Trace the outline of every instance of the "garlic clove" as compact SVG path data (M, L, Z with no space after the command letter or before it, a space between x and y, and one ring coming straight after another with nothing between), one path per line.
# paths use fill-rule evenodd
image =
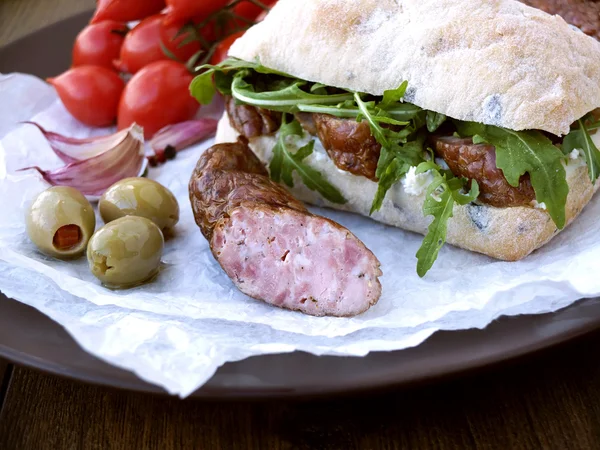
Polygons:
M117 133L105 136L94 137L82 139L74 138L62 135L54 132L48 131L36 122L27 121L22 123L36 126L42 133L57 156L65 163L70 163L91 158L119 144L126 135L128 130L123 130Z
M47 171L35 166L22 169L20 170L37 170L48 183L54 186L70 186L77 189L89 198L96 200L112 185L123 178L139 176L144 172L147 165L144 148L143 129L134 123L131 127L109 136L82 140L62 137L57 138L55 132L51 138L56 142L67 143L57 151L68 159L67 165L57 169ZM75 149L74 141L82 144L84 154L90 156L85 159L74 160L72 154L77 154L78 159L82 157Z

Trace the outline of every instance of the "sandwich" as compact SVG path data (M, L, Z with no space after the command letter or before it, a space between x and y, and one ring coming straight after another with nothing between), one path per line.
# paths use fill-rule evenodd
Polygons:
M268 167L270 177L307 204L353 212L383 223L425 236L416 255L418 275L422 277L431 269L444 243L506 261L518 261L543 246L575 220L596 192L600 163L600 43L560 18L513 0L280 0L264 21L250 28L229 50L229 59L215 66L202 66L190 89L200 103L210 103L216 91L224 96L225 110L217 132L217 142L235 142L242 137L260 161Z

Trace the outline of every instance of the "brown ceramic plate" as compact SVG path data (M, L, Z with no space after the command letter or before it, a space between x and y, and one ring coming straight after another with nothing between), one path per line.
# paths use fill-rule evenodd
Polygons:
M583 300L570 307L553 314L501 318L482 330L474 330L436 333L420 346L398 352L376 352L362 358L342 357L319 357L299 352L289 354L253 357L240 362L226 364L193 396L214 398L308 396L360 391L422 382L487 366L528 354L572 339L600 327L600 303L596 300ZM0 295L0 355L16 362L60 375L94 383L135 390L154 392L163 392L160 388L147 384L131 373L106 364L82 350L62 327L34 309ZM89 18L89 13L68 19L30 35L0 50L0 72L26 72L45 78L59 73L70 64L70 49L77 32L82 29Z

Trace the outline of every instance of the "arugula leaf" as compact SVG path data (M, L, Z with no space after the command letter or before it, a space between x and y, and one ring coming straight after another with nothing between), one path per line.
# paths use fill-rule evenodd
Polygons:
M382 147L376 174L378 181L378 188L369 213L372 214L380 209L387 193L392 186L396 183L407 173L411 166L415 166L423 160L423 145L426 137L423 133L415 135L413 141L407 142L407 139L417 131L419 127L417 121L419 112L412 118L415 123L405 122L401 125L408 125L403 130L395 131L381 127L379 122L388 123L384 117L373 115L358 93L355 93L355 101L361 113L359 117L364 117L370 125L372 135Z
M242 70L251 70L258 73L285 76L289 76L283 73L265 67L260 64L245 61L235 58L229 58L216 65L205 64L195 69L199 73L192 81L190 85L190 93L201 104L205 105L211 103L216 91L215 87L212 82L212 76L221 73L225 73L229 74L230 83L233 79L233 75ZM216 88L223 87L226 83L219 83ZM219 77L215 76L216 80Z
M248 69L261 74L269 74L282 76L290 78L294 78L288 74L268 68L258 63L245 61L235 58L229 58L216 65L206 64L195 68L196 72L200 72L204 70L215 72L218 71L234 71L236 72L241 70Z
M273 155L269 167L271 178L276 182L282 181L290 187L294 187L293 175L294 170L300 177L305 186L314 191L318 192L326 199L333 203L343 204L347 201L335 186L331 185L321 173L309 165L302 161L313 153L314 145L314 140L298 150L293 154L289 149L286 141L289 136L303 136L303 130L301 124L296 120L286 123L285 116L279 131L278 141L273 150Z
M571 131L563 140L563 153L568 154L576 149L580 149L583 153L587 164L589 177L593 185L600 174L600 153L593 141L587 129L583 120L578 120L579 128Z
M405 80L397 89L384 91L383 98L380 106L385 109L387 107L394 105L402 100L406 92L408 85L408 81Z
M375 121L374 117L370 112L365 102L361 98L359 93L354 93L354 99L359 109L361 115L359 117L364 117L370 125L371 131L376 140L384 147L390 148L390 144L387 138L386 133L384 133L383 128Z
M322 95L327 95L327 89L326 91L327 86L323 84L320 83L316 83L311 86L310 92L315 94Z
M546 205L547 210L555 224L560 229L564 228L566 218L565 207L569 189L566 179L566 173L562 162L564 155L553 143L539 131L515 131L494 126L457 121L456 124L461 136L472 136L477 135L486 142L495 146L497 167L501 169L509 184L515 187L519 185L520 177L526 173L530 173L531 183L536 195L536 200Z
M310 94L299 88L307 83L299 80L295 80L287 85L277 90L261 92L255 92L254 87L243 79L250 73L242 70L234 78L231 87L231 92L232 96L243 103L276 111L292 113L300 111L297 107L300 103L304 105L317 103L320 104L337 104L353 97L352 93L342 94L324 95Z
M211 103L214 96L216 92L212 79L213 71L207 71L202 74L195 77L192 81L189 88L191 95L202 105L206 105Z
M298 110L304 112L327 114L342 118L358 118L362 114L357 106L347 104L347 101L334 106L330 105L316 104L307 105L301 104L298 105ZM398 121L406 122L414 118L422 110L415 105L403 103L388 107L384 110L380 108L372 112L378 117L383 117L384 112L386 117L392 118ZM366 103L367 107L370 106Z
M475 145L482 144L488 144L488 143L482 136L475 134L472 138L473 144L477 144Z
M427 128L429 132L434 132L446 121L447 117L443 114L431 111L427 111L426 120Z
M479 187L476 181L472 181L471 190L467 195L460 192L467 182L465 178L454 178L449 171L442 171L440 167L431 161L426 161L417 167L416 174L432 171L434 179L427 189L423 209L424 216L432 215L434 219L430 224L426 235L416 255L417 259L417 274L423 278L433 265L442 247L446 242L448 221L453 215L454 204L465 205L475 200L479 194Z
M376 175L378 179L378 188L369 213L372 214L381 208L386 195L390 188L398 182L408 171L410 167L418 165L423 159L422 154L425 137L424 135L416 140L402 145L392 145L391 149L382 146L382 152L378 164Z

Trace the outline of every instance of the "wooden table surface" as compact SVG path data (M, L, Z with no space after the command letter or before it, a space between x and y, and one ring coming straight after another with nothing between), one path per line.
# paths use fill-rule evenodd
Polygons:
M317 401L252 403L229 402L223 403L186 400L128 392L85 384L45 374L0 360L0 450L48 449L182 449L445 449L585 449L600 448L600 331L584 338L507 365L420 387L370 395ZM0 43L4 44L42 26L93 6L93 0L0 0Z

